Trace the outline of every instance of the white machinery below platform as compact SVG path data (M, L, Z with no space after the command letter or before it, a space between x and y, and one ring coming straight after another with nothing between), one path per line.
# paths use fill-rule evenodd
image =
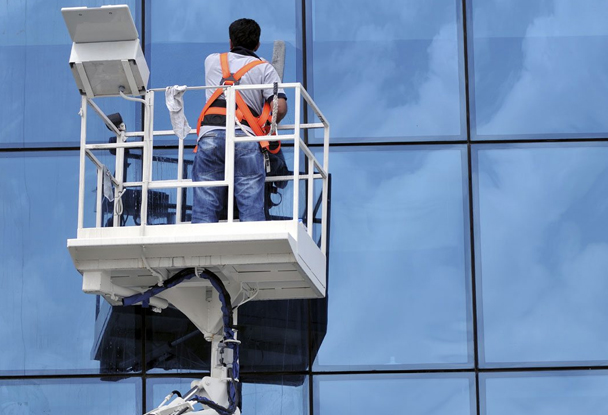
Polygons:
M218 415L240 414L239 354L235 310L246 301L321 298L326 294L327 245L329 124L311 98L299 83L224 86L227 105L225 170L224 181L195 182L187 178L184 156L185 146L183 138L177 138L176 180L154 180L155 163L159 160L154 152L154 137L180 135L169 130L154 131L155 93L166 89L144 89L148 76L134 24L126 5L98 8L71 8L62 10L74 43L71 64L82 97L78 216L78 234L67 245L75 265L83 276L83 292L103 296L112 306L140 304L159 312L168 307L175 307L188 317L211 344L211 375L192 383L192 389L182 396L171 394L155 409L147 414L162 415L195 414ZM279 221L239 222L234 219L234 148L236 141L278 141L293 144L292 175L267 177L267 182L287 181L291 199L291 216ZM259 137L235 137L235 90L268 89L277 87L294 90L294 124L278 126L278 135ZM187 189L222 185L229 192L226 222L204 224L187 223ZM105 115L93 98L118 96L141 105L144 114L143 131L127 132L119 114ZM105 144L87 142L87 115L89 106L116 135L115 141ZM171 220L163 225L150 222L150 206L156 197L169 200L168 190L173 191ZM323 130L322 162L318 161L302 138L307 130ZM140 164L139 179L128 181L129 151L136 152ZM134 56L111 56L112 43L131 42ZM123 217L127 195L136 200L130 207L137 217L130 222ZM92 189L95 193L94 210L84 202ZM319 121L301 123L301 113L308 113ZM85 228L85 216L94 214L94 225ZM105 165L101 160L110 152L113 166ZM212 87L183 87L187 91L201 91ZM93 181L86 171L92 166L95 172ZM103 42L103 54L96 51ZM132 96L144 95L143 100Z

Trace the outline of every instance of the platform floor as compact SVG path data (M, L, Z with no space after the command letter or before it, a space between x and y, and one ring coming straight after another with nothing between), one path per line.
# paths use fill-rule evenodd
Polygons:
M194 267L204 267L218 274L228 286L240 286L242 282L258 290L255 300L318 298L325 296L326 282L326 258L301 223L293 221L160 225L140 227L88 228L79 230L77 238L68 240L68 248L76 267L83 275L90 272L106 272L114 285L142 291L158 282L151 269L167 278L183 268ZM208 281L196 279L182 283L179 288L196 287L208 285Z

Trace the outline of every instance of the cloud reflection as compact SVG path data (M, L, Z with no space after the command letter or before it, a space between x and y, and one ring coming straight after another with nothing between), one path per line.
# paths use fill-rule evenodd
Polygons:
M400 7L386 1L379 3L359 2L354 5L316 3L313 57L314 73L313 77L314 97L332 124L332 136L339 139L344 137L376 140L381 138L460 136L461 124L457 16L457 10L453 3L444 1L399 3ZM435 13L427 14L433 5ZM340 15L335 24L332 19Z
M607 346L608 308L603 295L608 289L608 281L605 276L608 265L608 239L603 231L608 215L604 184L608 178L608 149L604 146L566 146L537 148L528 147L505 149L479 150L479 173L478 242L483 308L483 331L486 363L491 364L507 364L511 362L604 361Z
M599 134L608 130L608 123L604 110L608 105L608 85L605 80L608 69L608 55L604 52L608 46L608 31L604 16L608 15L608 3L602 0L575 2L567 0L555 0L544 2L503 2L495 0L474 2L474 43L475 105L477 113L477 133L481 135L548 134L568 135L577 134Z
M466 364L468 360L466 284L465 246L461 150L401 150L384 149L336 151L331 153L333 181L332 228L330 255L329 327L327 335L321 347L317 363L325 367L352 365Z

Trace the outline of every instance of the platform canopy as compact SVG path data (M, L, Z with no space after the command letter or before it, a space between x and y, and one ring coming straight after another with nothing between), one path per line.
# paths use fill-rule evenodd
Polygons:
M122 92L126 95L144 95L149 77L149 70L142 51L136 27L127 5L113 5L93 8L81 7L62 8L62 13L73 43L69 62L71 70L81 94L90 98L108 96L117 96Z

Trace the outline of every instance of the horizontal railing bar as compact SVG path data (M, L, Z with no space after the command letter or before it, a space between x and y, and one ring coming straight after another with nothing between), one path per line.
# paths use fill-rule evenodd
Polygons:
M322 123L311 123L309 124L301 124L301 129L320 129L325 127ZM154 136L174 136L175 132L172 130L158 130L153 132ZM279 130L291 130L295 129L295 125L290 124L288 125L278 125L277 128ZM143 132L139 132L135 133L127 133L126 136L131 137L143 136ZM191 129L188 135L196 134L196 129ZM289 139L293 140L293 136L287 136L287 138L282 138L285 136L280 136L282 137L277 139ZM266 141L271 141L268 135L264 137L268 137Z
M240 84L232 87L236 90L247 90L268 89L273 89L275 85L271 84ZM295 88L300 88L303 86L299 83L279 83L278 88L286 89Z
M266 182L281 181L293 181L295 177L291 176L267 176L266 178ZM323 179L323 175L320 173L314 173L312 176L313 179ZM301 173L300 176L300 180L307 180L309 176L305 173Z
M123 188L138 187L139 187L143 186L143 182L139 181L140 182L125 182L121 185L123 185Z
M223 88L227 88L230 86L228 85L218 85L214 86L212 85L210 86L187 86L186 88L187 92L189 90L201 90L212 89ZM164 92L167 88L152 88L148 90L150 91L159 92Z
M98 144L87 144L85 148L91 150L110 150L118 148L134 148L143 147L144 143L142 142L126 142L122 143L118 143Z
M154 181L149 183L149 189L156 189L185 188L203 187L226 186L228 182L224 181L216 181L194 182L190 179L185 179L181 180L170 180ZM267 176L265 182L281 181L294 181L294 176ZM125 188L140 187L144 184L141 182L126 182L121 185ZM324 178L322 173L316 173L312 175L312 179L322 179ZM300 179L304 180L308 179L308 175L303 174Z
M208 187L224 186L228 186L228 181L201 181L193 182L190 178L182 181L174 180L170 180L154 181L149 183L149 189L160 189L183 188Z
M300 128L305 129L316 129L325 128L324 124L322 123L302 123L304 124L300 124ZM279 125L278 128L279 129L283 130L288 129L295 129L295 125L294 124L290 124L288 125Z
M274 87L273 84L244 84L240 85L236 85L232 86L237 90L265 89L271 89ZM222 88L226 89L232 85L213 85L211 86L186 86L186 91L193 90L201 90ZM280 88L299 88L302 86L301 83L279 83L278 86ZM159 92L164 92L167 88L152 88L148 91Z
M243 142L262 141L267 141L271 142L276 141L284 141L289 140L291 141L295 139L294 134L285 135L263 136L258 136L254 137L246 136L239 136L235 137L235 142Z

